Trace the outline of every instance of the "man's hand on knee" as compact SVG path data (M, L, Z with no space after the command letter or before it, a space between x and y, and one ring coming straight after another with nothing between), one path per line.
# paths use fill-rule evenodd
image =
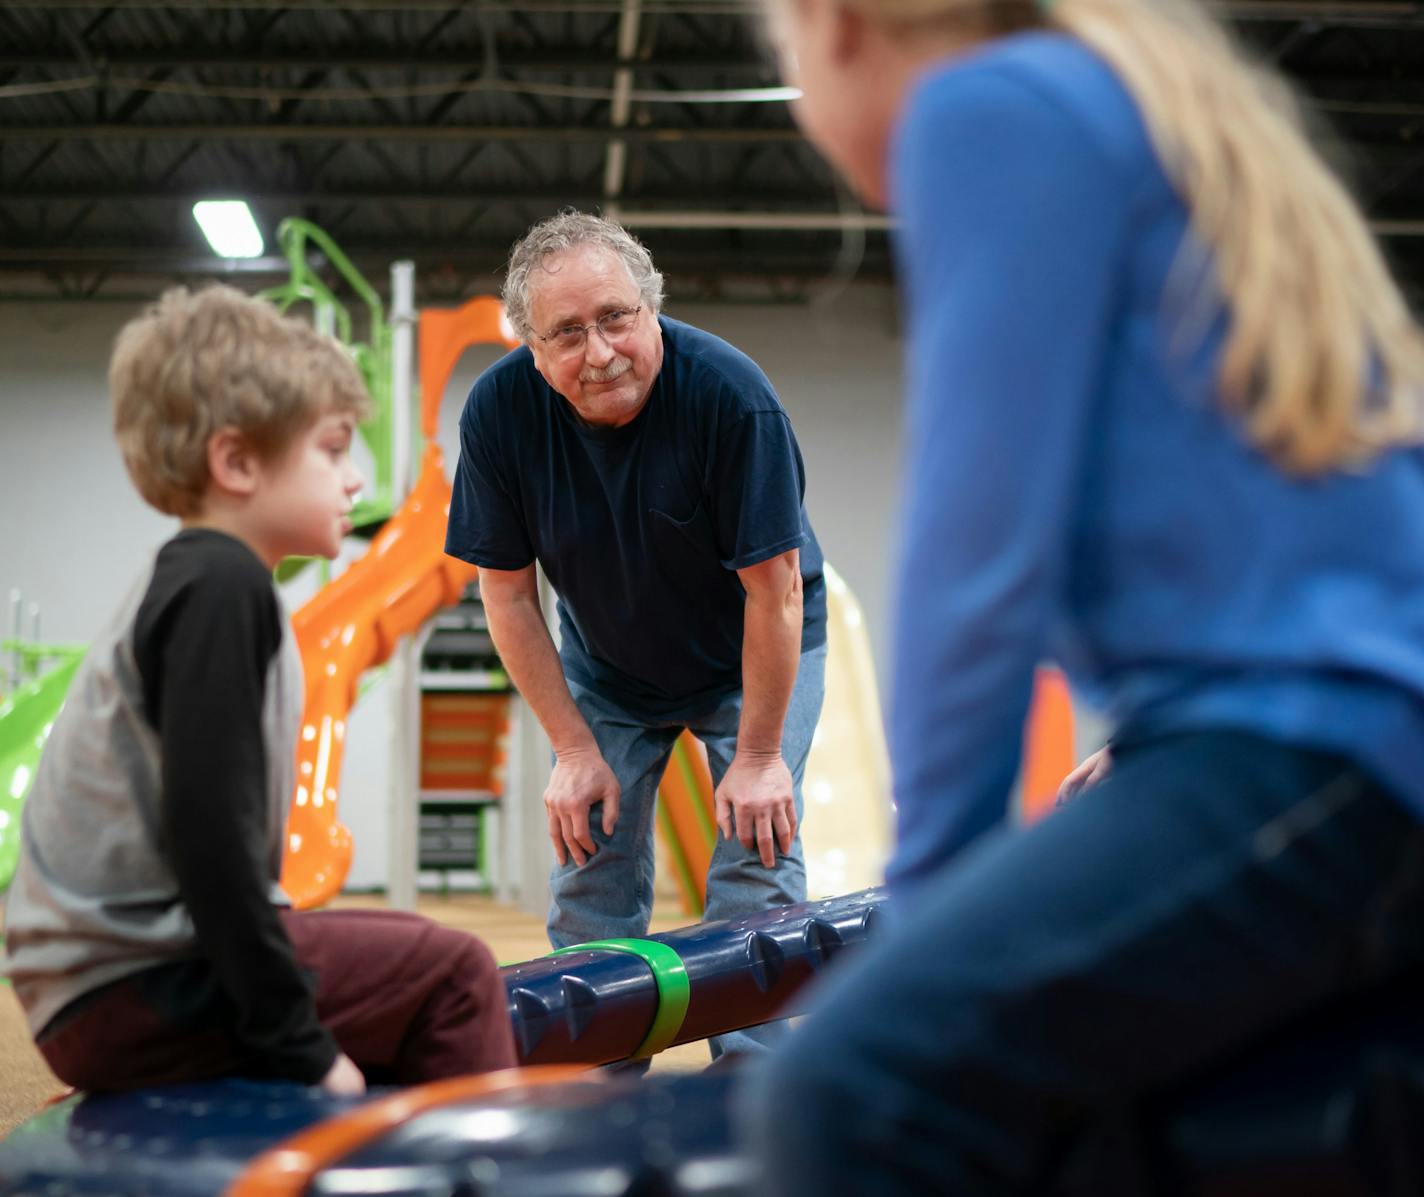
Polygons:
M715 802L717 822L723 836L730 839L734 836L750 851L757 852L767 869L775 866L777 848L784 855L791 851L797 827L792 776L780 754L761 756L737 753L716 791Z
M559 865L565 865L570 857L581 867L598 850L591 834L589 819L591 807L602 802L602 827L605 837L612 834L618 815L621 788L616 777L595 747L558 754L544 798L548 820L548 831Z

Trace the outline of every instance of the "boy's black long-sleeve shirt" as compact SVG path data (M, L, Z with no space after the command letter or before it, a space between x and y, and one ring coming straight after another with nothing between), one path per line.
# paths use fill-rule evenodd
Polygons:
M12 977L36 1032L69 1001L118 977L196 954L207 962L230 1008L232 1027L254 1072L313 1082L325 1075L339 1049L317 1018L311 985L296 960L274 904L302 696L300 666L271 577L250 548L224 533L194 528L180 533L159 551L145 585L126 602L115 624L93 646L51 736L25 815L25 846L7 916Z

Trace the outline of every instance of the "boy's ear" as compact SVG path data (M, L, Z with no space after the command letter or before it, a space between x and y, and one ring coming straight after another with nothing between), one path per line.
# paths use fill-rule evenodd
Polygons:
M831 28L829 49L834 63L843 66L850 62L863 47L867 30L866 18L852 7L836 0L829 0Z
M832 63L842 67L853 57L862 43L866 25L865 17L840 0L794 0L796 11L795 21L804 29L812 30L812 36L821 42Z
M207 443L207 463L211 482L221 490L235 496L248 496L256 490L260 472L260 459L247 440L238 429L227 425L211 435Z

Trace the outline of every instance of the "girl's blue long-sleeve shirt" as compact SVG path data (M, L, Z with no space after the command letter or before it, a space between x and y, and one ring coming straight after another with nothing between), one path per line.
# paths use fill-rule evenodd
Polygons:
M902 896L1006 813L1036 661L1050 656L1119 725L1155 732L1224 726L1349 755L1424 817L1424 454L1395 450L1360 470L1304 480L1286 476L1249 444L1219 401L1215 376L1225 322L1219 311L1184 328L1173 268L1192 263L1186 207L1163 173L1136 105L1114 73L1076 40L1034 32L1007 38L933 68L914 86L891 148L891 200L900 222L897 247L908 326L907 478L899 555L890 736L900 828L889 881Z

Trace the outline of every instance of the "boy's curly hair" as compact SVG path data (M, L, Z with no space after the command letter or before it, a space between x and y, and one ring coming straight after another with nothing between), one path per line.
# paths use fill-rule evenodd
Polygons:
M206 447L212 434L225 427L235 428L264 460L277 459L298 434L327 412L350 412L363 419L370 404L360 372L340 343L296 319L284 317L271 304L220 284L195 291L175 287L124 327L117 338L109 370L115 433L127 469L142 498L162 513L183 517L199 513L209 481Z

